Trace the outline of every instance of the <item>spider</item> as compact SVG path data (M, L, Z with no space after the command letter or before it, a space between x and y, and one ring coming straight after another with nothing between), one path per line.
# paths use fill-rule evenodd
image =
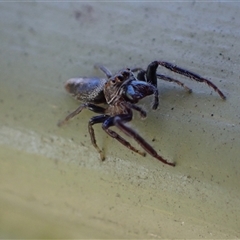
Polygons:
M105 159L104 153L97 144L93 127L96 124L102 124L102 128L110 137L114 138L126 147L142 156L146 156L146 152L163 163L174 167L176 163L168 161L158 154L150 144L134 130L125 124L126 123L131 121L133 117L133 110L137 111L142 119L148 115L140 106L136 105L139 101L149 95L153 95L153 100L152 109L157 109L159 103L158 96L157 79L161 79L169 82L173 82L183 87L189 92L192 90L186 86L181 82L170 77L157 73L158 66L162 66L174 72L185 76L198 82L206 83L210 87L214 89L218 93L222 99L226 99L225 95L221 92L219 88L210 81L190 71L181 68L173 64L162 61L152 61L145 70L141 68L124 69L119 71L114 75L104 65L95 65L95 68L99 69L106 75L107 79L94 77L90 78L86 77L69 79L65 85L65 89L77 99L83 102L78 108L67 116L64 120L59 122L57 126L61 126L78 114L84 109L88 109L96 113L101 114L91 118L88 124L88 128L92 144L100 155L101 160ZM144 150L143 152L137 149L116 132L110 128L114 126L116 127L122 132L128 136L133 138ZM105 103L106 107L98 106L102 104Z

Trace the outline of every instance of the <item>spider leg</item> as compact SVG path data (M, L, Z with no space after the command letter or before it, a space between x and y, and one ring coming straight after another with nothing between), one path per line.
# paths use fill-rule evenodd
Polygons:
M101 160L104 161L105 159L104 153L103 152L98 146L96 142L95 134L94 132L93 125L95 124L102 123L107 119L109 118L109 115L102 115L98 116L95 116L90 119L88 126L89 133L90 135L91 141L93 145L100 155Z
M145 75L146 71L142 68L136 67L137 68L132 68L131 71L134 72L138 72L137 77L137 79L143 81L147 81L145 79Z
M127 113L129 114L120 114L116 116L112 117L109 118L104 121L102 126L103 128L109 135L117 140L125 146L135 152L141 154L139 155L145 156L145 153L140 151L136 149L128 142L115 132L109 129L109 127L114 126L118 127L119 129L127 135L131 137L147 152L152 156L162 162L171 166L175 166L175 163L171 163L164 159L159 155L157 153L153 148L153 147L148 144L141 136L132 129L124 124L124 123L132 120L132 112Z
M157 78L164 80L164 81L173 82L183 87L184 88L190 93L192 92L192 89L191 89L184 84L178 80L174 79L164 75L158 74L157 73Z
M149 64L145 73L146 77L145 75L146 81L150 83L156 87L157 87L157 74L156 74L158 66L158 63L154 62L153 62Z
M156 110L159 104L159 93L157 87L156 88L154 92L154 101L152 107L152 109Z
M134 147L127 141L123 138L117 133L114 131L108 128L115 125L115 118L117 117L110 117L104 121L102 127L105 132L110 136L113 138L114 138L126 147L135 152L145 157L146 153L139 150ZM117 115L122 117L121 119L126 122L126 121L130 121L132 118L132 116L127 114L120 114L122 115Z
M157 159L165 164L172 166L175 166L175 163L168 162L168 161L164 159L159 155L158 154L149 143L146 142L139 134L129 127L124 124L124 123L126 120L126 116L129 117L129 115L118 115L114 117L114 125L117 127L127 135L131 137L147 152L153 157Z
M160 79L161 79L165 81L172 82L173 82L183 87L190 93L192 92L192 90L184 84L178 80L174 79L164 75L158 74L156 72L158 64L156 65L152 64L154 65L150 65L150 67L148 67L148 72L147 72L141 68L135 68L130 71L139 71L137 75L137 79L141 81L144 81L152 83L150 84L154 83L153 85L157 86L157 83L155 83L155 79L154 72L159 80ZM145 78L147 77L147 79ZM147 76L146 75L147 73Z
M146 71L144 70L142 70L138 72L137 77L138 80L147 82L146 77Z
M57 125L60 127L61 126L68 122L68 121L77 115L84 109L86 108L94 112L99 113L103 113L105 112L105 108L101 107L91 103L84 103L82 104L75 110L65 117L65 119L61 121L59 121Z
M153 62L149 64L146 71L145 70L141 68L135 68L130 70L134 72L138 70L137 77L138 80L147 82L157 87L157 75L156 73L158 66L159 65L154 62Z
M130 70L133 72L139 72L137 74L137 78L138 80L147 82L146 77L146 71L144 69L137 67Z
M145 111L140 107L134 104L129 103L129 107L139 112L141 117L142 118L146 118L147 114L146 111Z
M199 82L203 82L207 84L208 86L212 88L219 94L222 99L226 99L226 97L217 86L207 79L204 78L192 72L181 68L176 66L176 65L166 62L160 61L155 61L154 64L156 64L156 63L172 71L185 76L191 79L193 79Z
M110 70L104 66L99 64L95 64L94 67L94 68L99 69L104 73L107 77L108 78L112 77L112 74Z
M143 68L137 67L135 68L129 69L133 72L142 71L146 72L145 71Z

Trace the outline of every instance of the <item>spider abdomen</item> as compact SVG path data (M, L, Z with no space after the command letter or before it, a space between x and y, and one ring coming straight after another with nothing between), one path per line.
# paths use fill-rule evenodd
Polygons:
M105 102L105 98L103 93L103 89L105 84L107 80L103 78L93 77L92 78L86 77L83 77L79 78L72 78L68 80L65 84L65 87L66 91L73 95L76 99L81 101L88 102L99 103L103 103Z

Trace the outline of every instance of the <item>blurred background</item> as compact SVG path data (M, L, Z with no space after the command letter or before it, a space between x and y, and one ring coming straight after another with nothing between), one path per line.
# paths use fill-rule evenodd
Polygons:
M240 221L240 178L239 141L240 123L239 99L240 93L239 56L240 44L239 40L240 6L238 2L201 2L195 1L175 2L57 2L47 1L22 2L0 2L0 190L0 238L7 238L238 238ZM92 67L96 63L104 64L113 72L126 67L146 67L153 60L168 61L190 70L209 79L221 89L228 98L225 102L207 85L189 80L160 67L157 71L182 81L194 91L191 95L175 84L159 81L160 103L158 111L148 111L148 116L143 122L137 114L129 125L145 138L161 156L177 163L175 168L164 165L148 155L144 159L106 136L100 126L94 126L99 146L105 148L106 162L101 162L98 154L91 144L88 132L88 120L95 114L86 110L60 129L56 123L80 105L66 93L63 86L67 79L80 76L104 76ZM145 98L138 105L149 110L152 98ZM132 141L133 146L139 147Z

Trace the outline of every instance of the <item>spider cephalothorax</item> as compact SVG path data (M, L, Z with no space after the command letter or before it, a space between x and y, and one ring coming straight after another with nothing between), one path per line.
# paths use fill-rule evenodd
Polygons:
M92 143L99 153L102 160L105 159L103 152L97 145L93 127L94 124L101 123L104 131L110 136L118 141L131 150L144 156L148 153L155 158L168 165L175 166L175 163L169 162L159 155L147 141L131 128L124 123L131 121L133 116L133 110L137 111L142 118L146 117L146 112L140 107L136 103L143 98L150 95L154 95L154 99L152 109L157 109L159 103L158 96L157 79L161 79L169 82L173 82L183 87L191 93L191 89L186 86L181 82L170 77L157 73L157 69L159 65L164 67L172 71L185 76L196 81L205 83L219 94L222 99L226 98L219 88L210 81L194 73L167 62L159 61L154 61L149 64L146 70L139 68L135 68L131 69L127 68L120 71L113 75L107 68L101 65L96 65L95 67L103 71L108 79L95 77L91 78L73 78L68 80L65 85L66 90L79 100L84 101L76 110L71 113L62 121L58 125L62 125L86 108L101 115L92 117L89 122L88 127ZM113 125L124 133L134 139L146 152L142 152L134 147L116 132L110 129ZM99 106L100 103L105 103L106 107ZM136 76L133 74L136 72Z

